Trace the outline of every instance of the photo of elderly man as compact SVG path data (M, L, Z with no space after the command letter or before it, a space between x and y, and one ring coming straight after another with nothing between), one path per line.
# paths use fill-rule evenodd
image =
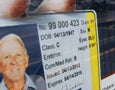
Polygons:
M29 57L27 53L27 51L23 42L19 36L15 34L9 34L5 36L0 40L0 55L1 71L0 71L3 75L3 79L4 78L0 84L0 89L3 90L46 90L45 86L45 82L42 80L40 80L39 84L33 82L27 73L25 73L27 66L28 68Z

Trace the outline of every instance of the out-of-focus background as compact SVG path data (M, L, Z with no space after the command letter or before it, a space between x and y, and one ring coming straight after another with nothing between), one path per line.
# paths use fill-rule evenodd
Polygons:
M98 27L99 37L100 52L100 56L101 72L101 79L103 79L112 74L115 73L115 0L77 0L76 3L77 3L76 8L76 9L80 10L91 9L95 10L97 14Z

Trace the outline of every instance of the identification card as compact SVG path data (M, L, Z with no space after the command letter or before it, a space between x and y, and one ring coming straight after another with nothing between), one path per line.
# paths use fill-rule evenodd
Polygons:
M13 33L21 37L23 41L28 52L29 60L29 64L25 73L29 76L30 76L34 77L32 78L38 90L41 86L41 90L100 90L99 58L99 51L98 38L97 23L97 19L96 15L94 11L74 11L76 12L62 13L47 13L21 19L6 20L2 19L1 18L0 25L0 38L10 33ZM35 79L35 76L41 76L43 80L41 81L36 77Z

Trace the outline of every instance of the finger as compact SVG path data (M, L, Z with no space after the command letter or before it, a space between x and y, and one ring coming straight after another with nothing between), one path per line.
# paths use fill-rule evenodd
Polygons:
M0 17L11 18L20 17L25 14L26 11L29 5L29 1L27 0L1 0L0 3Z
M75 0L44 0L40 6L38 7L36 11L39 12L51 11L60 12L64 12L73 11L75 8L75 4L76 4Z

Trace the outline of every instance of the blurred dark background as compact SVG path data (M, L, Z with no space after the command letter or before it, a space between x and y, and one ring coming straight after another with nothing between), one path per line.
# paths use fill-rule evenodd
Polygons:
M77 3L76 8L78 10L85 10L89 9L93 10L92 9L96 11L97 15L98 27L99 38L100 52L100 56L101 72L101 79L103 79L110 75L114 74L115 72L115 0L77 0L76 3Z

